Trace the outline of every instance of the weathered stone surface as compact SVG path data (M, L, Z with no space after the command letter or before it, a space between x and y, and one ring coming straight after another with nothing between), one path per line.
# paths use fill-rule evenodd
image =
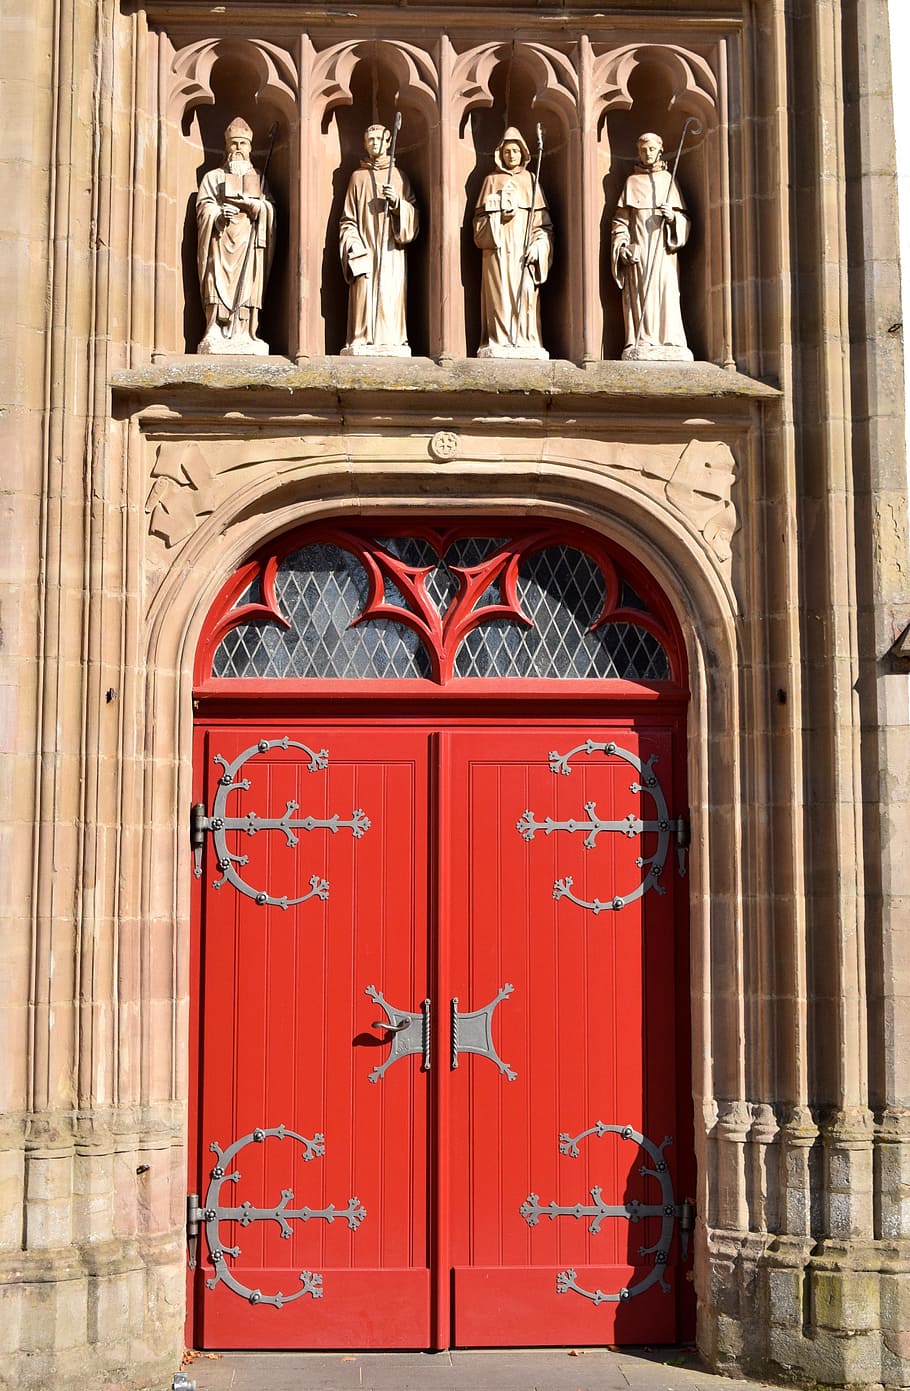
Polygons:
M293 364L285 359L200 360L195 357L174 357L148 366L115 372L110 381L115 392L141 397L198 393L235 393L241 396L281 393L281 400L290 401L308 394L329 393L333 395L395 393L395 397L453 393L503 396L513 394L531 397L664 398L679 400L721 397L737 397L765 401L777 400L781 394L774 386L702 361L686 364L597 362L581 367L567 361L521 362L467 359L436 362L424 359L370 361L367 365L358 359L314 358Z

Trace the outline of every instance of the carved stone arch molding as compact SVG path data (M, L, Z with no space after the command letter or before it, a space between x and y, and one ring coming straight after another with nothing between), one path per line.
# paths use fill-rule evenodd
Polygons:
M592 65L593 88L598 128L607 110L617 107L630 110L634 102L629 88L630 78L643 63L650 63L660 68L669 78L672 88L671 106L699 118L706 130L717 124L719 109L719 86L717 77L707 60L701 55L676 45L631 44L595 56Z
M307 520L414 514L425 510L488 513L494 496L496 513L571 522L605 535L639 556L669 597L685 633L691 685L689 782L694 840L689 870L692 924L692 1003L695 1116L710 1110L715 1090L712 1059L723 1058L737 1073L742 1045L735 1000L743 998L736 945L742 933L739 898L730 884L738 872L737 808L742 777L737 742L729 734L738 727L735 603L726 583L694 536L601 467L556 465L543 471L535 455L515 467L505 488L501 464L451 461L443 465L452 478L441 498L436 461L412 462L403 476L397 460L354 483L345 451L326 464L276 457L271 490L264 496L261 478L251 478L222 501L174 556L147 609L144 631L144 705L156 718L137 718L146 740L141 759L143 785L142 863L149 867L142 920L155 940L174 940L176 979L188 978L191 863L184 829L191 800L192 669L197 642L209 609L221 585L239 564L271 537ZM725 988L731 1007L714 1015L706 1008L712 959L731 963ZM185 1002L178 1001L174 1037L186 1048ZM707 1174L707 1134L698 1130L696 1144L701 1175ZM153 1019L145 1018L142 1030L150 1046ZM183 1059L172 1060L177 1076L185 1076ZM709 1272L703 1267L696 1277L703 1286ZM716 893L721 893L724 911L716 911Z
M153 569L159 581L147 604L148 663L167 655L164 670L179 671L192 656L192 647L211 601L233 568L268 539L298 524L330 515L339 520L350 515L465 512L526 516L536 513L598 530L642 558L670 598L684 631L692 671L704 669L706 643L711 648L710 666L736 670L736 604L726 546L719 547L703 510L702 479L692 477L696 454L702 471L727 471L734 461L727 446L692 441L648 451L619 443L616 458L609 462L595 450L533 453L467 450L441 464L432 458L403 457L399 440L383 455L370 448L372 475L360 475L356 490L352 490L350 450L300 441L297 448L263 449L256 461L236 465L240 473L228 490L212 495L193 532ZM440 489L439 468L446 471L446 488ZM723 451L722 469L710 452ZM729 497L729 476L719 492ZM724 509L730 504L722 498L711 500Z
M697 538L728 581L731 573L732 541L739 524L732 495L738 465L727 442L691 439L643 446L625 442L588 441L582 450L575 443L568 452L558 447L549 448L539 462L548 469L600 468L647 500L647 505L664 508ZM250 477L257 498L264 483L293 465L293 459L249 458L243 450L222 452L219 467L199 442L190 440L164 441L158 444L145 506L149 531L169 551L183 543L219 505L219 479ZM404 448L396 447L395 459L413 465L412 454L423 457L423 443L416 437ZM524 469L526 459L520 449L514 454L496 454L498 467ZM435 437L427 447L432 458L447 458L462 453L453 434L452 456L434 453ZM467 450L473 462L489 462L488 450ZM317 455L327 467L333 466L333 456L321 452ZM309 455L300 454L296 462L309 465Z
M516 40L512 43L491 42L466 50L453 56L451 114L453 123L463 132L465 118L477 106L493 106L495 99L491 86L493 74L500 63L512 60L524 63L532 74L535 82L534 105L548 105L561 113L568 128L578 120L579 81L577 67L565 52L539 43Z
M267 102L278 109L289 124L296 122L299 85L299 76L293 56L280 46L265 40L233 37L201 40L176 51L172 64L167 106L167 117L182 125L191 111L198 105L215 105L215 97L212 86L212 73L219 59L242 52L260 80L254 96L257 102Z
M390 39L386 40L355 40L342 42L312 53L308 86L309 105L312 119L321 126L327 114L337 105L349 105L353 102L352 83L353 75L359 63L374 60L389 66L397 79L399 95L427 113L437 114L439 90L438 72L431 56L427 51L409 43Z

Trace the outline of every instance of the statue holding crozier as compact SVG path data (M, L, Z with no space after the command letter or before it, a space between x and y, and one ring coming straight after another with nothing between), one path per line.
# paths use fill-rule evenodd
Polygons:
M239 116L225 130L225 157L223 165L206 173L201 182L196 203L198 276L206 321L206 332L198 347L199 354L268 354L268 345L258 337L259 317L274 250L275 210L265 184L268 161L261 177L251 162L253 131Z
M637 138L638 163L626 182L611 223L611 256L613 276L622 293L625 338L622 360L691 361L694 356L688 347L681 315L678 258L689 237L690 219L675 177L682 140L671 172L663 158L663 142L660 136L648 131ZM691 117L682 135L693 121Z

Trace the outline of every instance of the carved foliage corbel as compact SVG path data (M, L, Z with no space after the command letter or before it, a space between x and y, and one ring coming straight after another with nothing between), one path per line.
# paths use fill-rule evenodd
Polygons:
M720 561L727 562L731 559L731 543L738 524L736 511L730 494L735 480L735 462L729 447L723 442L691 441L683 451L666 486L667 500L682 512L703 537Z
M730 562L732 555L731 543L738 526L738 517L732 498L732 489L736 481L736 462L728 445L722 441L691 440L677 452L664 447L648 450L632 449L613 458L612 465L640 474L640 485L649 495L667 504L699 534L718 561L725 565Z
M212 512L214 505L214 475L210 464L198 443L188 442L175 445L160 445L151 473L152 483L145 506L150 534L159 537L169 549L194 531L199 518Z

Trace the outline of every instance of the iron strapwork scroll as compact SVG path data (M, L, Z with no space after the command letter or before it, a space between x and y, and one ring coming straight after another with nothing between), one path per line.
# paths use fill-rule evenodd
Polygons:
M306 1222L318 1219L330 1223L343 1220L351 1231L356 1231L366 1216L366 1210L356 1196L350 1198L343 1209L331 1204L318 1210L305 1206L292 1209L293 1189L282 1188L279 1202L271 1206L255 1206L248 1201L234 1206L223 1205L220 1200L222 1186L226 1183L238 1184L242 1177L240 1171L230 1169L238 1154L250 1144L261 1145L268 1139L293 1140L303 1145L302 1158L307 1163L325 1154L325 1136L320 1133L308 1138L280 1125L271 1129L258 1128L234 1142L224 1150L214 1140L209 1147L217 1159L202 1208L190 1213L190 1220L204 1221L207 1242L215 1274L205 1282L210 1290L222 1282L233 1292L254 1305L270 1305L278 1309L308 1294L314 1298L323 1298L323 1275L306 1269L299 1272L300 1289L290 1293L279 1291L269 1294L245 1285L228 1265L227 1257L237 1258L242 1254L240 1245L229 1246L222 1242L219 1229L221 1222L232 1221L247 1229L253 1222L272 1221L278 1224L282 1239L291 1239L291 1221Z
M575 755L600 753L623 760L637 772L638 778L629 785L632 794L647 794L654 803L656 816L646 819L631 813L623 819L609 820L598 818L596 801L584 803L584 816L559 821L549 816L540 821L529 808L517 821L516 827L524 840L531 842L539 833L548 837L555 832L584 833L584 847L593 850L601 833L616 833L632 839L648 833L657 833L657 845L652 856L639 855L635 862L638 867L646 870L640 882L632 889L600 898L583 899L574 892L572 875L556 880L553 886L553 899L564 898L596 915L607 910L617 911L640 898L651 889L662 895L667 889L659 880L664 870L672 836L676 840L679 875L685 875L684 849L688 842L684 819L670 817L664 792L654 770L656 754L643 763L636 755L612 742L602 742L588 739L564 754L552 750L548 757L551 772L565 776L572 773L571 760Z
M298 801L287 800L284 815L268 817L251 810L242 816L228 816L227 799L229 794L252 787L249 779L236 777L241 768L251 760L274 749L299 749L308 756L306 768L309 773L323 772L328 766L329 754L325 748L315 752L308 746L285 736L280 739L262 740L246 749L230 763L220 754L214 754L214 761L225 770L219 780L211 817L207 816L203 803L193 808L192 841L195 858L195 876L201 877L205 832L212 833L218 867L223 877L212 882L217 890L228 884L260 906L276 906L285 910L314 898L325 900L329 898L329 882L317 874L309 876L309 891L295 898L273 895L246 882L238 870L248 863L249 857L229 850L227 842L227 832L238 831L252 837L263 832L278 831L284 834L288 847L296 847L299 843L298 831L309 832L320 829L336 835L342 829L350 830L355 839L360 839L371 826L371 821L361 808L355 809L347 820L336 813L327 818L294 815L300 810Z
M558 1273L556 1279L558 1294L573 1292L599 1305L610 1302L625 1302L657 1284L665 1294L671 1288L664 1275L676 1223L680 1220L681 1254L685 1258L692 1213L691 1204L676 1204L672 1180L663 1152L672 1141L669 1135L658 1145L630 1126L613 1125L597 1121L594 1126L573 1137L564 1131L559 1137L560 1153L571 1158L579 1158L581 1142L592 1136L600 1137L612 1133L639 1146L652 1163L640 1166L638 1174L657 1180L660 1188L660 1202L645 1205L636 1200L621 1204L605 1204L600 1185L590 1189L591 1204L558 1205L554 1200L544 1206L536 1193L529 1194L518 1210L531 1228L538 1225L542 1217L553 1221L564 1217L579 1220L591 1218L590 1233L597 1235L605 1218L617 1218L636 1223L647 1218L660 1218L660 1234L655 1244L639 1246L639 1256L653 1259L653 1264L640 1279L614 1292L586 1289L578 1283L576 1269L568 1268Z

